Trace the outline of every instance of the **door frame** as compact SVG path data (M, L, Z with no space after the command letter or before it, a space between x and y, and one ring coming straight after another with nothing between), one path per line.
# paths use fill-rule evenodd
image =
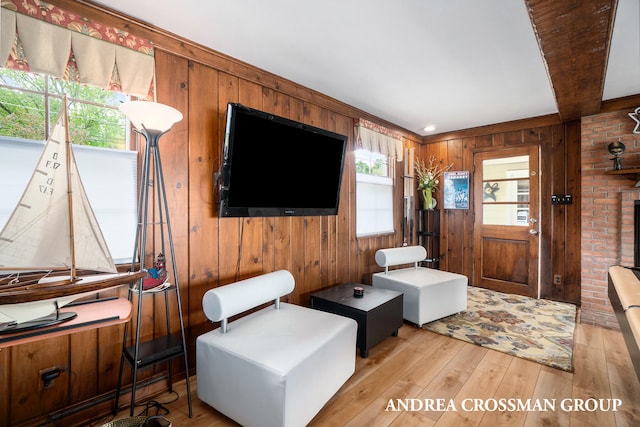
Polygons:
M541 181L540 176L540 148L537 144L520 147L477 151L473 153L473 170L474 212L473 241L474 241L472 278L473 285L510 293L515 293L532 297L539 298L540 292L540 274L541 266L540 253L541 249L540 194ZM527 227L486 225L482 224L483 212L483 188L482 161L487 159L514 157L522 155L529 155L529 178L530 182L529 197L529 213L528 220L535 219L535 223L528 222ZM511 237L513 242L528 242L528 256L526 286L516 280L510 281L487 278L482 276L484 239L490 236L506 242Z

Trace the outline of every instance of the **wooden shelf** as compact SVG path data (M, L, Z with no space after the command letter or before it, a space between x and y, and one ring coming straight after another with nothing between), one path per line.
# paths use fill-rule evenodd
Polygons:
M612 170L610 170L606 171L605 174L612 175L632 175L636 176L636 175L640 174L640 168L634 168L630 169Z
M43 339L65 335L81 331L124 323L128 321L131 317L132 311L132 304L126 298L110 298L112 299L95 300L79 302L74 304L70 304L60 309L60 312L73 312L77 313L77 317L69 321L52 326L20 332L0 335L0 349L3 348L35 341Z
M632 168L628 169L614 170L609 170L604 173L607 175L619 175L625 178L630 179L636 181L636 187L640 186L640 168Z

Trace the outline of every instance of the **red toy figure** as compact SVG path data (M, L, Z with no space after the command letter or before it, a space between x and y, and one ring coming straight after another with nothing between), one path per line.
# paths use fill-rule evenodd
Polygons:
M143 288L145 290L161 285L167 280L166 259L163 253L159 253L156 259L154 264L154 268L149 269L147 273L151 276L144 279Z

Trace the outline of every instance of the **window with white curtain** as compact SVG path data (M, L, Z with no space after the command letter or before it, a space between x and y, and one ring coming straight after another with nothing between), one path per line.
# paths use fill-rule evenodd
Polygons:
M44 142L57 118L63 95L74 95L69 100L70 135L78 167L86 193L111 253L116 263L130 262L133 254L137 217L137 151L128 150L126 119L117 107L127 97L121 94L106 92L96 88L84 87L75 83L56 81L51 77L19 72L15 70L0 69L0 182L9 183L0 187L0 230L4 226L30 179L44 146ZM99 97L92 98L92 93L97 93Z
M356 236L361 237L379 234L394 233L393 202L393 180L390 173L388 156L363 149L355 150L356 174Z

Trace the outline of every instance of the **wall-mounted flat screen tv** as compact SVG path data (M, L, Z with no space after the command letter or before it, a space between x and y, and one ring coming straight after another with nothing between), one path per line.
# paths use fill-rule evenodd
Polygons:
M346 136L257 110L235 103L229 103L227 111L220 193L220 217L312 216L337 215L342 177L347 144Z

